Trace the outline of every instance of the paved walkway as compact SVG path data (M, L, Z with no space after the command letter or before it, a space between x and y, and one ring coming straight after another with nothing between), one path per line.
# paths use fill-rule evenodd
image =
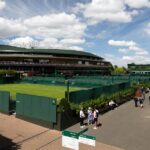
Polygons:
M67 148L62 147L62 143L61 132L55 130L51 130L34 124L28 122L17 118L14 117L16 116L11 116L5 115L0 113L0 150L46 150L70 150ZM121 150L121 149L101 143L97 141L96 143L96 147L88 146L89 145L80 144L80 150Z
M148 100L148 94L144 103L144 108L141 109L140 107L136 108L134 106L134 102L132 101L126 103L118 107L118 109L110 111L107 113L99 117L99 120L103 125L96 130L94 130L92 125L86 133L91 135L96 136L97 141L96 142L96 147L88 146L80 143L80 150L149 150L150 148L150 106ZM69 149L62 147L61 140L61 132L56 131L45 128L25 121L15 118L15 116L8 116L0 113L0 150L7 150L11 149L16 150L20 149L23 150L69 150ZM80 130L79 123L75 125L68 129L76 132Z
M119 108L111 111L110 111L102 116L99 117L99 120L102 124L103 125L96 130L93 129L93 126L88 128L90 129L86 133L95 136L99 142L103 143L117 147L127 150L149 150L150 148L150 107L148 99L148 95L146 95L146 98L144 102L144 108L141 109L140 107L134 107L134 102L133 100L122 105L118 107ZM81 129L79 129L79 124L76 124L76 125L68 129L71 130L77 131Z

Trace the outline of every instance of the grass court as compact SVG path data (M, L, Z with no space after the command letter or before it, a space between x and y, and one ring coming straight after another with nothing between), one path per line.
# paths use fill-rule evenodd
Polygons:
M27 94L33 95L42 96L50 97L60 99L60 98L64 98L65 96L65 92L67 89L67 87L65 86L48 85L34 84L24 83L20 83L18 84L4 84L0 85L0 91L6 91L10 92L11 97L14 101L16 98L16 93ZM80 88L72 87L71 88L70 86L69 91L73 91L80 90Z

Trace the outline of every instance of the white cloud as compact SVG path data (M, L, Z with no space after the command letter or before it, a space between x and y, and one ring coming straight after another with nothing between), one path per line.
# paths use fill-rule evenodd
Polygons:
M60 45L58 39L54 38L47 38L45 39L44 39L38 42L38 43L37 47L42 48L56 48L60 47Z
M127 48L131 51L138 52L146 51L145 50L137 46L137 43L136 46L129 46L129 48Z
M150 34L150 23L149 22L146 28L145 31L149 36Z
M62 13L58 14L52 14L41 16L37 16L22 20L23 19L12 19L0 18L0 36L2 37L6 37L19 35L26 36L35 36L45 38L49 37L58 38L66 38L79 39L84 36L84 33L87 26L83 23L80 22L75 15L71 14L71 15L65 13Z
M27 27L24 26L21 22L21 20L17 20L16 18L16 20L10 19L11 20L0 17L0 37L3 38L11 36L17 36L27 33L28 30Z
M69 24L69 25L73 26L75 22L79 22L78 21L75 15L73 14L70 15L65 13L59 13L57 14L52 14L41 16L36 16L29 18L25 20L24 19L24 24L28 26L30 26L34 28L35 27L39 27L43 26L41 27L57 28L64 27ZM64 20L65 18L65 22Z
M129 7L134 8L139 8L146 7L150 7L150 1L148 0L125 0L125 5L126 3Z
M143 50L144 51L140 51L135 53L136 55L140 55L141 57L141 55L145 56L143 55L147 56L149 53L148 52Z
M46 38L46 39L39 41L37 45L38 48L49 48L64 49L68 49L79 50L83 50L80 46L76 46L80 44L80 42L76 42L71 39L67 39L59 40L55 38Z
M11 46L12 45L23 45L22 42L27 44L25 45L30 45L32 44L34 39L31 40L31 37L35 37L35 39L41 39L39 43L38 41L38 46L41 47L49 47L47 48L54 46L54 48L63 48L65 47L67 49L76 46L77 49L82 49L78 46L80 45L84 43L85 43L85 39L83 38L87 27L84 23L80 22L80 20L73 14L60 13L58 14L52 14L41 16L36 16L26 19L8 19L0 17L0 38L13 37L21 37L15 39L10 42ZM30 44L29 40L30 41L32 42Z
M0 10L4 9L6 6L6 4L4 0L0 0Z
M150 63L150 61L149 56L137 55L132 55L132 56L130 55L116 56L112 54L104 54L104 56L106 59L106 60L110 61L113 65L122 66L128 67L127 66L127 64L132 63L141 64L141 60L143 65L144 64Z
M35 46L37 43L37 41L32 38L27 36L28 37L24 37L16 38L7 42L10 42L8 44L13 46L22 47L28 48L35 47Z
M124 56L123 55L122 60L126 62L124 63L128 63L126 64L134 62L135 63L140 64L142 60L142 64L150 63L150 61L149 56L145 57L147 56L139 55L135 55L133 56Z
M131 47L133 46L126 48L127 49L122 48L118 49L119 52L123 54L128 54L126 53L134 52L135 55L148 55L149 54L148 51L145 50L135 46Z
M129 50L127 49L119 48L121 49L118 49L119 52L125 54L127 54Z
M108 43L109 45L116 46L128 46L126 47L131 46L135 46L137 44L133 41L121 41L109 40Z
M43 16L37 16L27 19L24 20L23 23L26 27L30 29L28 32L28 34L36 36L46 37L61 38L79 38L83 36L86 28L86 26L85 24L80 22L77 17L73 14L59 13L61 14L51 14ZM39 21L40 19L40 23Z
M120 57L116 56L112 54L104 54L104 58L108 61L109 61L114 65L120 66L124 66L127 67L126 64L127 64L126 61L125 61Z
M139 11L138 10L134 10L129 13L133 16L137 16L139 13Z
M84 17L88 19L88 23L92 25L104 21L114 22L121 23L127 23L132 21L132 17L138 14L138 11L134 10L127 10L126 6L124 2L124 0L92 0L92 1L86 4L80 3L77 4L75 8L74 7L75 12L82 12L84 16Z
M133 61L134 60L132 56L123 56L122 59L128 61Z
M146 55L149 53L147 51L137 46L139 45L135 42L133 41L123 41L125 40L121 41L110 40L109 39L108 44L112 46L126 47L128 48L122 48L118 49L118 51L125 54L126 53L133 52L137 55Z
M110 32L106 31L107 30L102 30L101 32L96 35L96 38L101 39L103 39L106 38L109 34L110 36ZM95 37L94 36L94 38L95 38Z
M84 49L79 46L75 46L74 43L65 43L65 45L62 41L55 38L46 38L42 40L36 40L28 36L26 37L16 38L8 41L6 42L10 45L19 47L32 48L30 47L40 48L44 48L65 49L78 50L82 50ZM68 39L66 39L66 40L70 40ZM64 40L65 42L65 38Z
M120 23L127 23L132 21L133 17L139 14L139 9L143 8L144 7L150 8L150 0L91 0L90 2L85 4L83 3L77 3L75 8L73 8L73 12L76 13L81 12L88 21L87 21L89 25L94 25L103 21L106 21Z
M74 44L77 45L82 44L86 41L83 39L64 39L60 41L62 44L66 45L70 45Z
M77 46L72 46L68 48L71 50L83 51L85 50L81 47Z
M119 57L113 56L113 59L111 59L112 63L113 63L120 66L126 64L134 62L135 63L141 63L142 60L142 63L150 63L150 61L149 56L150 58L148 51L139 47L137 43L133 41L121 41L109 40L108 43L109 45L121 47L126 47L124 48L119 48L118 51L123 55Z

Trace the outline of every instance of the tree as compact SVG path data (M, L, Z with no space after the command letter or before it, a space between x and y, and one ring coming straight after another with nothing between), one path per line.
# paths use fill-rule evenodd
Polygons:
M127 74L127 69L124 67L122 67L114 66L114 68L112 72L112 74L116 75L120 75Z

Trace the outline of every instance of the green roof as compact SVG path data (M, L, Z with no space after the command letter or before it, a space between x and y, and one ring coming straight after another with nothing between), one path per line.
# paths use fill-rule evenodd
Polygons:
M25 48L17 47L6 45L0 45L0 52L15 53L38 53L42 54L40 53L47 54L52 54L67 55L71 55L84 56L93 57L101 59L103 59L103 58L88 52L73 50L56 49L34 49L36 48L29 49Z

